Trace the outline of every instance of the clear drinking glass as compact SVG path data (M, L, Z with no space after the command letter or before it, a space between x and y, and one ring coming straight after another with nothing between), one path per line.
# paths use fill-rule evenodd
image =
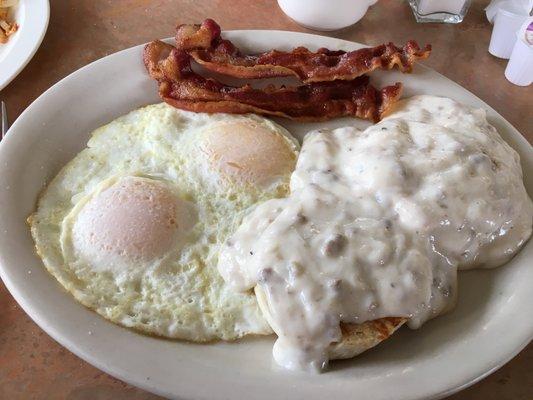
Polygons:
M458 23L462 22L471 4L471 0L408 0L418 23L419 22Z

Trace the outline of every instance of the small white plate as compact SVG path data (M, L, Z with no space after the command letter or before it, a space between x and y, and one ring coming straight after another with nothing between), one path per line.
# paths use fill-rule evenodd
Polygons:
M0 146L0 275L19 304L53 338L86 361L122 380L167 397L183 399L337 399L350 398L379 400L393 398L397 400L439 398L472 384L501 366L521 350L533 337L533 294L532 241L507 265L498 269L460 273L458 307L449 314L431 321L417 332L405 328L381 345L355 359L334 363L330 371L320 375L289 373L273 366L271 359L273 338L250 339L241 342L203 345L159 339L139 334L112 324L79 304L47 273L33 250L33 243L24 220L34 209L38 194L63 165L84 147L92 130L140 106L159 101L155 83L147 76L141 61L142 46L137 46L94 62L59 82L37 99L15 122ZM447 96L469 105L486 109L490 121L521 155L526 186L533 194L533 149L516 130L489 106L461 87L436 72L418 65L412 75L389 72L372 74L377 86L392 81L404 81L405 95L428 94ZM287 49L301 44L310 48L357 49L359 44L308 34L275 31L234 31L225 35L248 50ZM344 119L318 124L301 124L278 120L300 137L311 127L328 127L349 124L363 126L368 124L354 119Z
M48 0L20 0L15 10L15 20L19 26L18 31L12 35L6 44L0 44L0 91L6 86L18 75L31 59L39 47L43 39L47 29L49 20L49 4Z

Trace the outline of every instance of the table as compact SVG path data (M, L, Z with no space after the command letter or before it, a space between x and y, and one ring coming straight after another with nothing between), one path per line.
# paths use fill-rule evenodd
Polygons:
M294 23L281 12L274 0L157 0L153 1L145 0L51 0L51 19L47 34L35 57L18 77L0 93L0 98L7 103L11 120L15 119L31 102L52 85L75 70L97 59L122 49L158 38L171 36L178 18L183 23L199 22L208 17L215 17L224 29L275 29L310 32ZM416 24L406 1L394 0L380 0L359 23L352 27L325 35L374 45L392 40L398 43L411 39L433 44L434 52L425 63L471 91L497 110L519 130L529 141L533 143L533 92L531 88L518 87L508 83L503 74L507 61L492 57L487 51L491 29L482 12L488 1L475 0L464 22L458 25ZM160 398L121 382L87 364L56 343L26 316L7 291L4 285L0 282L0 398L14 400L25 399L114 400L151 400ZM473 386L448 398L452 400L524 400L533 398L533 343L497 372Z

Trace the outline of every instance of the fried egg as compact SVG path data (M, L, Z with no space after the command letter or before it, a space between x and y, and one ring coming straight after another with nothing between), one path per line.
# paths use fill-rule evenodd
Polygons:
M264 118L252 115L202 114L178 110L164 104L157 104L136 110L93 132L86 148L64 167L41 194L36 211L29 220L37 252L49 272L80 302L115 323L151 334L194 341L229 340L248 334L268 334L272 331L260 312L253 293L236 293L229 288L216 270L219 248L239 226L243 218L257 203L288 194L288 183L298 155L299 144L284 128Z

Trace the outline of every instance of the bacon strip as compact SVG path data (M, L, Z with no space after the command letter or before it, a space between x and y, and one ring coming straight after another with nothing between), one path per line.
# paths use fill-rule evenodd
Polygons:
M151 77L159 81L159 94L164 101L177 108L198 112L253 113L280 116L301 121L316 121L345 116L353 116L378 122L384 113L399 99L402 87L400 83L378 90L369 84L368 76L362 76L350 81L316 82L294 87L281 87L277 88L272 85L262 89L255 89L248 85L240 87L227 86L215 80L203 77L192 71L190 63L191 57L184 51L159 41L155 41L146 45L143 56L145 65Z
M295 76L304 82L318 82L338 80L350 80L377 69L383 69L388 70L396 68L403 72L411 72L414 62L419 59L426 59L432 50L429 44L422 50L415 41L409 41L401 48L389 43L370 48L365 48L350 52L334 51L322 48L316 52L312 52L304 47L298 47L289 52L275 50L255 55L245 55L232 42L221 38L221 31L219 25L211 19L207 19L200 25L178 25L176 36L176 47L187 52L200 64L208 70L240 78L252 79L288 76Z

